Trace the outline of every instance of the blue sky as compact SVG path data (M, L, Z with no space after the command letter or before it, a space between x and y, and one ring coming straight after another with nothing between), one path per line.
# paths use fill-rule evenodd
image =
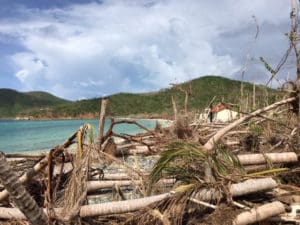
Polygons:
M73 100L103 96L121 92L147 92L169 87L170 83L185 81L206 75L219 75L236 79L240 79L247 58L251 59L246 67L245 80L264 83L270 76L259 61L260 56L264 57L274 68L288 47L288 41L284 34L289 31L290 23L289 18L290 2L285 0L224 0L220 1L200 0L102 0L0 0L0 88L10 88L22 91L43 90L64 98ZM295 68L295 60L292 54L279 76L280 81L294 78ZM253 16L255 16L260 31L257 39L254 43L256 28Z

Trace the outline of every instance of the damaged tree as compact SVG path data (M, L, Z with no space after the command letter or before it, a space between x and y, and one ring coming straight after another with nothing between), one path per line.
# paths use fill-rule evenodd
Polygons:
M0 155L0 178L1 182L10 194L13 201L20 210L32 224L43 225L48 223L47 218L45 214L42 209L40 209L34 200L29 194L26 190L24 186L19 181L17 176L10 167L8 163L6 161L5 156L2 152Z

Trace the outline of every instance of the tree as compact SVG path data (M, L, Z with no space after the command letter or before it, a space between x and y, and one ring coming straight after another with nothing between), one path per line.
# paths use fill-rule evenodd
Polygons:
M17 174L13 171L11 169L9 165L6 160L5 156L2 152L0 155L0 178L1 182L8 192L9 192L12 199L16 205L23 213L26 217L32 224L41 225L47 224L47 218L45 214L42 209L38 207L37 203L34 200L26 190L19 180Z

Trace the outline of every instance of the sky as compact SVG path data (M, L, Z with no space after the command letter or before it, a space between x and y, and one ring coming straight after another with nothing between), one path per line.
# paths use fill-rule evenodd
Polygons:
M214 0L84 0L0 0L0 88L9 88L24 92L29 91L46 91L63 98L73 100L107 96L115 93L126 92L138 93L155 91L169 87L171 83L179 83L207 75L216 75L263 84L270 78L270 74L260 62L259 57L263 57L274 69L288 48L289 43L285 34L289 32L290 24L290 0ZM279 82L270 83L275 87L284 81L295 77L295 60L292 54L278 75ZM259 31L256 39L257 28Z

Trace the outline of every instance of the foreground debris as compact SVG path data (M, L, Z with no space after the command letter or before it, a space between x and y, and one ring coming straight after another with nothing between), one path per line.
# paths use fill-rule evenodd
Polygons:
M110 128L104 134L102 121L99 128L101 133L95 142L92 127L88 124L82 126L63 144L55 147L46 155L37 156L7 155L7 157L15 157L15 161L9 161L12 168L6 167L5 156L1 155L0 179L3 186L0 195L0 214L1 222L9 224L23 224L27 222L34 224L125 224L231 224L237 225L254 223L262 221L266 224L300 223L300 216L297 210L300 206L300 179L298 129L297 115L289 110L289 105L298 98L290 97L245 115L230 123L214 124L193 122L189 125L186 114L183 118L178 115L172 126L164 128L158 125L154 131L147 129L136 122L127 120L116 121L112 119ZM120 123L132 123L144 129L145 133L137 135L120 135L113 133L113 126ZM19 176L19 181L6 182L8 173L10 177ZM18 191L22 192L28 201L18 197ZM32 207L22 207L28 202L34 203ZM16 175L10 175L21 168L23 169ZM105 117L104 110L101 114L101 122ZM76 148L70 148L75 142ZM21 190L22 184L27 188ZM33 210L36 217L32 217Z

